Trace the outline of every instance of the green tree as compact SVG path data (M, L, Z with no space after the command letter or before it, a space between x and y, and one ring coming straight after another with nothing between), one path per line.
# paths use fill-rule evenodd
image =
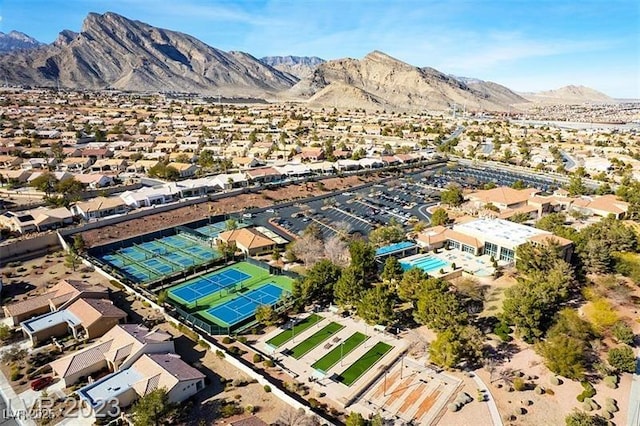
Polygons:
M453 368L464 362L472 364L481 359L484 337L478 328L471 326L465 326L463 327L456 327L439 332L436 339L432 342L429 348L429 353L430 361L437 365L446 368Z
M0 324L0 342L6 343L7 341L11 339L12 335L12 332L10 327L5 324Z
M35 188L40 191L45 192L46 196L50 196L55 191L58 181L54 175L48 172L44 172L34 179L29 183L30 186Z
M235 241L231 241L225 242L227 241L218 240L217 246L217 250L221 253L223 258L227 261L233 258L238 249Z
M139 399L134 405L132 409L132 416L135 426L163 425L170 424L172 416L175 414L177 408L174 404L170 403L166 388L160 388L152 391Z
M448 223L449 219L448 215L445 209L441 208L437 208L433 213L430 220L430 224L433 226L439 226L444 225Z
M570 336L560 334L552 337L540 343L536 347L537 351L544 357L546 366L553 372L560 375L571 379L578 380L583 378L586 366L585 346L585 342Z
M390 255L385 261L384 267L381 276L382 280L391 283L398 283L402 280L404 272L401 265L396 257Z
M375 246L379 247L401 241L405 239L405 235L404 231L401 225L395 224L393 225L388 225L379 227L370 232L368 238L370 243Z
M335 284L333 293L335 301L339 306L344 307L356 306L360 300L367 287L361 272L353 266L349 266L343 270L339 280Z
M230 218L225 221L225 230L229 231L230 230L234 230L238 229L238 222L237 220L233 218Z
M362 240L353 240L349 246L349 251L351 259L350 265L356 274L358 274L363 281L372 280L377 274L377 266L375 262L375 250L372 245Z
M72 246L74 251L81 254L85 252L86 248L85 242L82 236L82 234L78 233L73 236Z
M70 248L65 255L65 260L64 265L68 268L73 269L71 270L76 271L77 267L81 264L81 260L79 255L78 254L73 248L74 247L70 247Z
M411 268L404 273L401 281L398 287L397 292L399 298L404 301L410 301L415 303L418 299L421 290L425 283L429 278L427 274L422 269L416 268Z
M334 297L334 286L341 276L341 268L334 264L329 260L323 259L312 266L307 272L303 279L294 282L293 295L299 302L303 306L313 302L318 302L322 304L327 304L333 301Z
M530 219L530 215L528 213L522 212L518 212L508 218L508 220L512 222L521 224L526 222Z
M257 321L262 324L266 326L270 326L275 324L277 320L277 316L273 308L269 305L259 305L255 311L255 316Z
M363 417L360 413L352 411L347 417L345 422L345 426L366 426L367 424L366 420Z
M452 206L458 206L462 204L464 200L462 190L459 186L455 185L449 185L445 190L441 192L441 203Z
M393 294L386 288L382 285L378 285L365 291L357 305L357 314L369 324L389 325L393 322L395 317L393 307L394 307Z
M458 294L450 291L439 283L435 288L423 287L419 294L414 315L416 322L426 325L431 329L437 331L443 331L467 323L469 316ZM435 280L428 280L424 283L430 283L435 282Z
M525 189L527 187L525 183L522 180L518 179L511 185L511 188L519 190Z
M571 196L585 195L589 193L588 188L584 185L582 177L575 175L571 176L570 180L567 186L567 190Z
M631 347L627 345L616 347L609 350L607 358L608 362L616 371L623 372L634 373L636 370L636 357Z

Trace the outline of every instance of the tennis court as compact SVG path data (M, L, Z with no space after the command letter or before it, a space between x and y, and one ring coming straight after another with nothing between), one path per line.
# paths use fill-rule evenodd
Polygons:
M289 353L294 359L299 359L318 346L323 342L344 328L344 326L335 322L331 322L326 326L291 349Z
M329 370L331 368L343 359L360 345L366 341L369 337L362 333L356 332L349 337L332 350L326 354L316 362L311 367L326 374Z
M384 342L380 342L375 345L349 367L340 374L339 381L347 386L351 386L354 383L361 377L394 347Z
M180 272L194 266L198 266L220 257L219 253L205 242L201 241L187 233L181 233L140 243L130 242L128 246L119 248L97 257L104 262L119 270L135 282L144 283L159 279L176 272Z
M267 344L275 348L280 347L297 335L301 334L303 332L309 328L323 320L324 318L314 313L312 314L293 326L290 330L286 330L280 333L274 337L267 341Z
M169 295L172 296L185 304L190 304L202 298L207 297L221 290L251 278L251 275L234 268L222 270L221 272L215 272L200 276L177 288L169 290Z
M270 283L250 291L245 294L240 293L236 293L239 297L228 301L223 304L214 307L206 311L210 315L231 326L241 322L254 315L257 307L261 305L273 305L279 300L283 292L282 288Z

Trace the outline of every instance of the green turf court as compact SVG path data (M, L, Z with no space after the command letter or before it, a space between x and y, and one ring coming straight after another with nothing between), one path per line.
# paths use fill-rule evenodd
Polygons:
M348 386L350 386L355 382L392 349L394 347L384 342L380 342L375 345L361 357L345 370L340 375L339 381Z
M344 328L344 326L335 322L332 322L291 349L290 354L294 359L299 359L318 346L323 342Z
M279 348L280 347L289 341L295 336L300 334L309 328L323 320L324 318L314 313L309 316L298 323L294 325L292 329L283 331L266 342L269 345L275 348Z
M315 369L325 373L342 359L368 339L368 336L357 331L332 350L326 354L311 366Z

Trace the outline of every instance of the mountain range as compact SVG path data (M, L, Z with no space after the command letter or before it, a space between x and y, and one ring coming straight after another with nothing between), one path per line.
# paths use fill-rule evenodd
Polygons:
M434 109L447 109L456 104L469 110L486 110L505 111L515 104L522 105L541 99L549 100L566 95L573 102L584 102L586 96L598 102L612 101L607 96L588 88L560 90L541 95L519 94L497 83L448 75L429 67L416 67L375 50L360 60L349 58L326 61L316 57L274 56L258 59L247 53L216 49L187 34L156 27L109 12L104 14L90 13L85 19L79 33L64 29L53 44L43 45L23 34L14 32L2 36L12 41L0 56L0 72L10 84L96 90L109 88L132 91L169 91L197 93L230 97L248 97L272 100L292 100L306 102L313 106L333 106L355 108L381 108L411 110Z
M31 37L23 33L16 31L12 31L7 34L0 32L0 53L9 52L19 50L25 50L37 48L43 45L42 43Z

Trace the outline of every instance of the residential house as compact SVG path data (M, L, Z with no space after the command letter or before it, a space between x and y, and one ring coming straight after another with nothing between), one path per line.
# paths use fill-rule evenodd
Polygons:
M171 162L166 167L172 167L176 169L179 173L181 178L188 178L194 176L198 170L198 166L194 164L188 163Z
M470 194L467 197L471 203L473 203L476 208L481 208L488 204L491 204L500 210L513 209L527 205L529 199L540 192L540 191L534 188L527 188L519 190L504 186L501 186L493 189L477 191Z
M123 214L127 212L128 208L125 202L119 196L113 196L109 197L99 197L86 201L76 203L71 207L71 211L75 216L79 216L86 220L97 219L118 214Z
M106 187L114 185L114 181L113 177L102 174L94 173L96 174L78 174L74 176L75 179L88 187L92 189L97 189Z
M144 354L128 368L113 373L82 388L77 391L83 406L91 410L94 415L101 414L111 408L108 403L104 405L103 401L117 400L120 408L128 407L138 399L157 389L162 388L167 389L169 403L177 404L194 395L205 387L205 375L181 359L178 354L169 353L165 354Z
M101 159L96 161L90 168L92 173L102 173L106 172L115 173L124 172L127 168L127 160L118 158L114 158L112 159Z
M57 359L50 364L52 368L54 377L58 377L62 380L64 387L68 387L76 383L82 378L101 371L107 370L113 372L128 368L142 355L152 353L168 353L175 352L174 343L170 334L157 330L150 330L142 325L134 324L117 324L89 346L78 351Z
M251 169L246 171L246 175L249 181L253 183L267 183L276 181L281 178L281 173L272 167L263 167Z
M173 201L176 193L176 190L168 185L161 185L153 187L145 187L131 191L126 191L119 196L127 206L133 209L144 207L149 207L153 205L161 205Z
M107 294L106 289L103 287L76 280L61 280L56 284L41 295L31 295L23 300L7 304L3 306L4 315L14 327L23 321L38 315L57 310L66 303L73 301L81 297L86 298L104 298Z
M24 321L20 324L25 337L29 338L33 346L52 337L59 337L71 333L75 339L93 339L101 336L114 326L126 318L128 314L115 306L109 299L92 299L79 298L69 304L65 304L66 307Z
M24 233L42 231L59 228L73 223L73 214L65 207L54 208L42 207L29 210L15 211L7 211L0 215L0 227L7 228L14 232Z

